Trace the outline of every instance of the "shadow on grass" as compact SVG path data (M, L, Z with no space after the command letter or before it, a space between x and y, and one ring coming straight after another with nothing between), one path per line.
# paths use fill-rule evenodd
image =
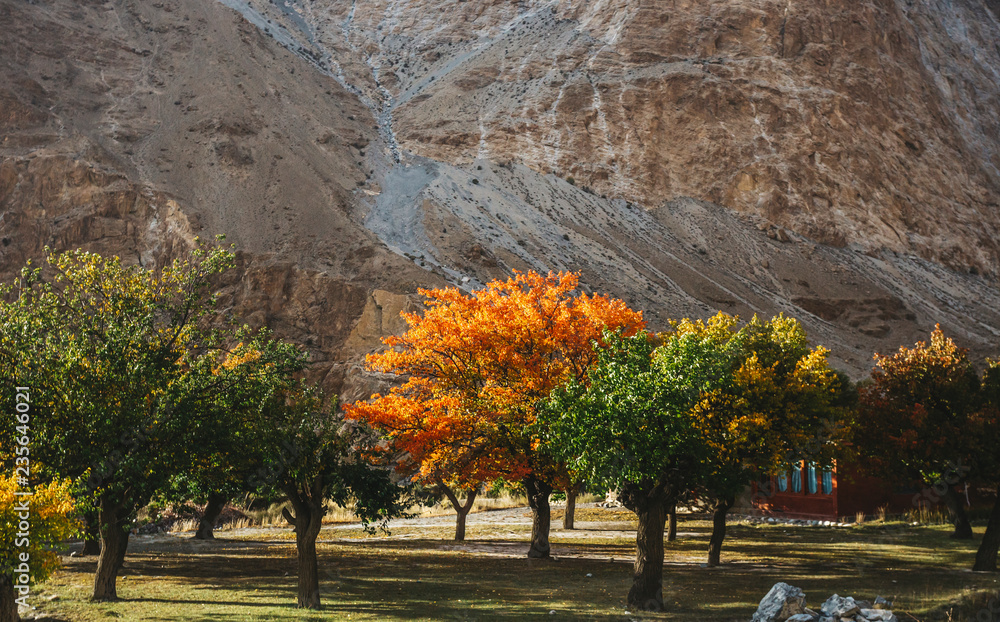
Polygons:
M371 620L455 620L506 619L621 620L632 573L633 543L603 542L596 532L594 540L553 542L554 561L529 560L525 556L527 542L516 540L469 540L463 543L427 538L321 542L319 546L322 610L315 613L295 608L297 572L293 544L266 542L257 547L223 539L193 550L185 547L157 551L153 545L129 554L119 592L128 599L119 604L122 611L142 610L144 620L175 622L182 620L295 620L363 618ZM870 599L880 595L895 599L901 608L917 612L935 607L974 584L991 585L994 577L977 577L962 571L970 563L975 544L950 540L943 531L919 529L886 535L875 529L765 528L734 525L723 551L723 565L715 569L702 567L706 552L703 538L686 538L667 544L663 594L670 612L650 618L724 622L749 619L763 595L779 580L805 589L811 604L817 605L834 593ZM69 583L89 582L95 559L70 559L63 573ZM703 534L701 525L686 527Z

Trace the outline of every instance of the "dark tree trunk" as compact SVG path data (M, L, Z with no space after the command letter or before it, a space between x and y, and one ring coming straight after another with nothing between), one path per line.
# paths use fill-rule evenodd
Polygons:
M977 553L973 571L987 571L996 572L998 568L997 564L998 550L1000 546L1000 485L997 489L997 497L990 515L986 531Z
M958 493L957 485L948 485L944 498L947 507L952 516L955 528L950 537L956 539L973 539L973 531L966 511L964 497Z
M442 482L439 482L439 485L455 509L457 514L455 541L464 541L466 528L466 518L472 507L475 499L478 493L478 489L472 489L467 493L465 504L460 504L454 491Z
M296 533L298 572L298 593L297 604L298 608L319 609L321 605L320 600L318 577L318 559L316 547L316 539L318 535L318 528L315 533L310 533L311 528L304 533ZM310 526L314 522L310 519Z
M735 502L734 498L730 497L717 500L714 511L713 518L713 529L710 541L708 559L708 567L714 567L720 564L722 546L726 533L726 520L728 511Z
M84 544L81 552L81 556L100 555L100 529L99 508L89 504L81 508L82 515L85 522L84 535Z
M228 500L227 496L221 493L210 493L208 497L207 504L203 515L199 523L199 527L194 537L195 539L204 540L209 540L214 539L214 528L217 521Z
M656 486L651 489L632 485L623 488L621 498L624 505L636 513L638 518L636 557L633 582L627 598L627 603L630 608L651 611L663 611L662 585L664 550L664 529L668 507L673 504L663 493L662 486Z
M576 502L580 489L580 484L573 484L566 491L566 506L563 523L563 528L569 530L574 530Z
M532 514L532 527L531 542L528 554L528 558L550 558L549 534L550 530L550 510L549 497L553 489L549 484L537 479L533 475L523 480Z
M117 601L116 580L124 561L130 535L126 518L130 514L124 508L109 501L102 501L99 517L99 525L101 540L101 548L96 571L92 601Z
M0 622L20 622L14 584L11 575L0 575Z
M667 541L675 541L677 536L677 525L676 502L669 507L668 512Z
M85 530L85 536L83 549L81 553L82 556L99 555L101 550L100 541L100 532L99 528L100 524L97 514L87 517L87 524Z
M294 528L296 536L298 571L298 595L297 604L298 608L319 609L321 605L320 600L316 543L322 524L322 519L325 514L325 507L322 496L323 484L321 478L316 478L312 483L311 487L305 494L294 487L287 487L285 491L288 495L295 511L295 517L285 508L282 514Z

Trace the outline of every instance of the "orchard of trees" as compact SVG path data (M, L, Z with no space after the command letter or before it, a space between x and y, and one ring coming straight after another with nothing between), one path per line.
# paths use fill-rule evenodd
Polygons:
M93 600L115 600L117 580L139 510L156 496L180 489L218 501L238 492L281 493L292 501L286 517L295 530L299 561L299 606L316 608L320 605L315 542L328 499L340 504L355 499L358 516L369 526L400 513L403 491L371 450L375 438L337 418L330 400L300 378L307 363L305 354L267 332L233 324L219 309L213 286L219 274L232 268L235 255L228 249L199 244L189 257L152 271L81 251L50 255L42 268L25 267L17 281L0 292L0 359L5 381L0 428L0 458L7 478L17 465L30 465L29 487L19 482L15 487L33 493L32 515L51 517L51 529L32 528L32 546L59 541L80 529L79 518L99 537L99 557L93 587ZM0 621L16 620L10 563L20 553L13 536L17 521L0 523L4 565L0 569ZM30 418L16 419L14 386L30 388ZM0 515L14 511L18 502L9 479L1 479ZM38 579L53 565L43 555L31 563ZM40 494L68 478L74 484ZM27 446L24 456L14 448ZM16 442L24 435L31 443Z
M799 321L782 316L745 322L722 313L706 320L678 319L663 333L648 332L641 313L612 298L582 293L575 274L518 274L468 295L452 288L423 291L425 311L404 315L409 330L385 340L386 350L367 357L368 370L399 377L388 392L343 407L302 378L309 357L264 329L235 323L218 305L218 277L235 265L232 250L199 242L190 257L151 270L81 251L49 254L44 267L26 266L18 280L0 290L0 364L6 384L0 418L0 622L17 619L15 524L19 490L34 490L34 508L47 518L33 528L32 581L42 580L55 566L46 546L76 534L99 543L93 599L116 600L116 582L138 512L155 498L193 499L207 504L197 538L209 538L222 506L239 494L280 495L291 503L283 515L294 529L298 558L298 606L320 607L316 541L329 503L352 506L367 529L406 513L413 484L448 498L457 512L455 540L464 539L466 517L479 490L498 483L523 489L533 515L527 557L549 558L550 495L567 491L566 527L572 528L572 500L581 489L613 490L638 519L635 568L628 607L661 610L665 528L676 505L696 499L714 516L707 565L721 563L728 513L743 490L762 478L804 461L829 469L839 457L859 455L873 472L893 481L939 487L955 517L956 537L973 536L959 493L968 484L1000 486L1000 363L988 361L982 372L938 328L925 343L877 359L871 378L857 386L827 363L827 349L811 346ZM1000 517L998 499L976 558L975 570L996 571ZM30 417L18 413L10 387L30 387ZM15 467L31 463L29 482L15 478Z

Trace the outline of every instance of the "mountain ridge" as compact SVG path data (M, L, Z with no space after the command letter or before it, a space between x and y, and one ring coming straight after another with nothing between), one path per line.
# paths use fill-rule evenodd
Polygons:
M653 328L663 329L667 317L786 312L801 318L815 341L832 347L834 360L857 378L870 368L870 353L921 339L938 320L977 355L996 354L1000 301L996 281L997 185L990 168L997 165L996 84L976 90L1000 63L1000 51L981 43L997 24L992 5L966 0L954 3L941 31L960 31L970 15L992 15L960 36L932 36L926 13L938 4L901 9L893 2L806 9L802 3L583 2L457 3L447 12L439 2L262 2L2 0L0 4L0 209L0 271L7 280L46 244L58 248L86 247L152 266L187 251L194 237L225 233L238 249L247 280L226 283L225 305L315 352L315 377L346 399L362 397L381 381L362 372L361 361L383 336L403 329L398 311L417 308L417 288L451 285L467 289L515 270L580 270L585 288L613 294L644 310ZM906 58L883 69L924 76L917 86L881 95L871 92L879 82L847 70L867 61L857 42L832 49L833 26L876 15L900 20L885 25L885 44ZM900 97L911 124L885 124L886 110L846 120L840 131L822 124L845 114L847 98L839 89L849 82L865 99ZM832 179L843 194L857 177L860 191L889 197L859 210L831 195L796 211L774 197L822 189ZM775 68L787 57L808 64L817 98L809 100ZM933 108L949 75L952 112L915 113ZM804 128L823 137L823 149L802 141ZM913 88L928 96L925 103L908 101ZM817 57L840 74L823 77ZM777 26L778 5L791 9ZM978 56L962 65L970 45Z

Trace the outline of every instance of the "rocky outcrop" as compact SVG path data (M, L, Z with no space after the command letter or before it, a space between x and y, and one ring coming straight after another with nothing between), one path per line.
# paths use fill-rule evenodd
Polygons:
M477 159L521 162L540 172L552 172L606 195L653 207L685 195L759 215L821 243L917 253L954 267L997 274L1000 178L1000 49L1000 20L983 0L915 4L898 0L843 3L765 0L691 2L615 0L452 3L422 0L401 5L388 1L294 3L295 21L287 20L288 10L260 0L233 3L267 15L298 39L297 46L330 56L338 74L391 116L392 128L402 149L461 166Z
M414 295L418 286L444 283L386 248L360 224L354 192L374 170L361 153L377 136L365 108L332 79L312 72L292 54L224 5L204 2L55 2L0 2L0 98L3 102L0 125L0 276L8 282L28 258L41 259L45 245L57 250L81 247L149 266L160 265L191 250L195 236L226 235L239 251L239 282L227 283L222 302L254 326L268 325L312 352L313 375L338 392L348 374L378 341L380 326L368 326L365 341L347 343L373 291L391 291L404 297ZM397 324L387 319L386 330L395 330Z

